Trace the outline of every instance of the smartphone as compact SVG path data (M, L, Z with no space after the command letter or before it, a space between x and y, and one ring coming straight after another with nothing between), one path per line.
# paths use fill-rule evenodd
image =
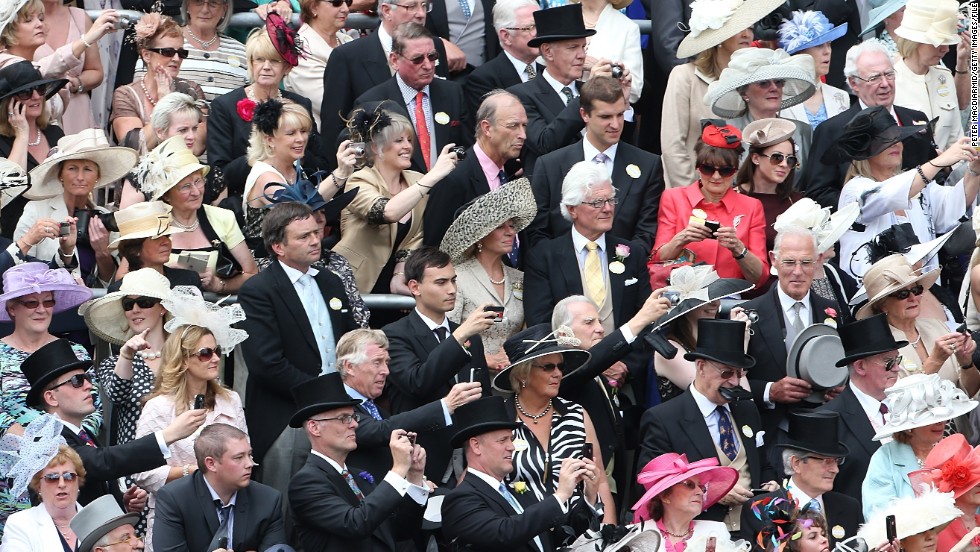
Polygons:
M967 325L965 322L958 327L954 330L958 333L962 333L967 335L971 335L967 327Z
M472 383L476 381L475 376L475 374L476 368L471 367L470 370L469 382Z
M719 230L720 226L720 222L716 221L706 220L704 224L713 234Z
M222 548L223 549L227 548L228 541L228 537L220 537L217 542L217 544L218 548Z
M716 537L709 537L706 544L705 551L706 552L715 552L716 550Z
M201 394L195 395L194 404L194 408L195 410L204 408L205 400L205 395Z
M886 528L886 534L887 542L890 543L894 542L897 538L896 521L895 515L888 515L885 520Z
M770 492L766 489L762 488L752 488L748 490L754 495L755 495L767 493Z
M417 434L409 432L407 436L413 446L416 444L417 436Z
M583 458L593 459L594 455L593 444L589 442L587 442L582 445L581 453Z
M489 305L484 307L484 312L493 312L497 315L494 321L496 323L502 322L503 318L504 310L504 306L493 306Z
M63 237L69 235L71 228L71 222L61 222L59 228L59 237Z

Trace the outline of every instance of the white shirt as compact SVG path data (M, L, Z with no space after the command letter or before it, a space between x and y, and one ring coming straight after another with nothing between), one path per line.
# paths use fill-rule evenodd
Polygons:
M220 497L209 483L207 477L203 477L205 484L211 495L212 502L217 501L225 507L232 506L228 511L227 537L230 544L232 542L235 512L235 508L237 496L237 490L232 496L227 504L223 503ZM219 523L221 519L220 507L215 506L218 517Z
M854 394L869 420L876 433L884 426L880 409L882 402L865 393L855 386L852 380L847 384ZM891 441L891 436L880 440L880 444L884 444Z
M584 273L585 262L588 253L587 246L589 240L577 231L574 225L571 230L571 234L573 245L579 264L580 272ZM604 233L595 240L598 247L597 250L600 260L603 277L608 286L608 263L606 253L604 249L605 244Z
M502 483L506 486L506 484L483 472L468 466L467 472L477 477L482 480L488 485L503 496L504 496L499 490L499 488ZM561 508L563 513L567 513L568 508L568 504L561 502L554 494L549 495L557 500ZM517 502L516 497L514 497L515 502ZM523 513L523 507L522 511L517 513Z
M797 501L797 505L801 508L815 499L820 506L820 511L826 515L826 511L822 495L815 497L811 497L801 490L796 483L793 477L791 477L786 484L786 489L793 497Z
M389 483L398 493L401 496L409 495L416 503L423 505L426 503L429 493L428 489L412 484L404 478L392 471L388 471L383 480ZM321 453L315 450L311 450L311 454L315 455L323 459L341 475L348 468L339 464L332 459Z
M526 71L528 65L534 66L535 62L534 60L529 64L518 59L505 50L504 51L505 55L514 67L520 77L522 82L528 82L530 79ZM538 73L538 68L535 66L535 72ZM546 73L546 71L541 71L541 73Z
M567 85L562 84L558 81L545 69L541 73L539 77L543 76L548 84L554 89L566 106L567 106L569 102L567 97L561 90L567 86L571 90L573 97L578 97L579 93L577 89L577 85L574 80Z
M389 59L393 44L393 38L386 30L383 24L377 28L377 35L385 54L386 61Z
M719 418L721 414L717 412L718 406L722 406L727 412L734 429L735 420L731 414L730 405L717 405L705 396L692 384L689 388L694 399L704 419L710 434L715 443L720 443ZM734 438L736 450L740 447L740 439Z
M586 161L593 162L595 157L601 153L607 156L607 158L603 163L603 164L611 178L614 163L617 150L618 150L618 143L612 145L604 151L599 151L590 141L587 135L583 140L583 146L584 160Z

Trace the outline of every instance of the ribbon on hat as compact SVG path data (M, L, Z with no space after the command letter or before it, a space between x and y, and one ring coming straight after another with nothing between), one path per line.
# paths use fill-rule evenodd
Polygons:
M670 284L666 289L680 292L680 300L695 299L703 301L710 301L708 286L721 278L710 265L700 265L698 266L683 266L673 271L670 276Z
M763 526L757 536L757 543L761 549L783 552L789 542L799 539L804 531L797 530L797 526L808 530L813 524L813 519L797 519L809 509L809 503L799 510L794 500L775 496L771 496L754 502L750 508L757 519L763 522Z
M888 426L897 427L912 424L924 425L951 418L953 411L951 405L956 402L969 400L965 393L953 385L950 381L941 379L937 376L922 384L900 388L886 397L884 402L888 407L890 415Z
M737 149L741 144L741 133L737 127L726 124L722 120L706 119L701 121L702 125L702 131L701 138L704 143L710 146L725 149Z
M782 49L772 50L765 48L752 48L750 52L737 56L733 56L728 66L729 73L738 73L752 74L761 69L771 66L794 66L803 71L813 73L812 57L802 55L792 56Z
M25 429L23 437L9 432L0 440L0 476L14 480L10 493L15 497L19 497L26 493L29 483L38 472L46 467L58 452L60 446L67 444L61 434L63 423L54 415L42 414L29 423Z
M690 32L690 36L696 37L708 29L718 30L726 23L743 4L746 0L695 0L690 4L691 14L687 29L682 23L678 23L678 27L682 30Z
M525 351L524 355L528 355L538 348L553 344L566 347L578 347L582 341L574 337L574 332L568 325L562 325L539 340L529 339L525 339L521 342L531 344Z
M669 465L660 465L655 469L645 470L637 475L637 482L647 488L658 481L666 477L704 467L715 467L720 465L717 458L708 458L689 463L685 454L680 454L671 460Z
M7 282L8 286L11 290L20 290L27 288L33 290L29 293L42 293L41 286L62 285L77 285L68 272L63 269L46 269L38 272L17 272L12 275L11 281Z

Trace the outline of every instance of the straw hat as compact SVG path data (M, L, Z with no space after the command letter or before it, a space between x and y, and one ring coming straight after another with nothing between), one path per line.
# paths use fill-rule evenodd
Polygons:
M669 452L655 458L646 464L637 476L637 482L644 486L647 492L631 507L634 513L634 521L639 522L650 519L647 505L654 498L675 485L693 477L698 477L701 484L707 486L707 491L703 498L702 509L706 510L723 498L734 486L738 478L738 473L734 468L720 466L717 458L708 458L693 462L688 462L686 455Z
M63 162L73 160L86 160L94 162L99 168L99 175L97 185L104 186L123 178L136 164L139 155L135 150L124 147L114 147L110 145L102 129L84 129L79 133L62 137L53 153L30 172L32 187L23 194L26 198L32 200L46 199L63 194L64 190L59 173Z
M938 268L925 272L921 270L914 270L903 254L893 254L875 263L866 273L863 280L869 298L868 303L861 307L856 314L857 320L868 318L874 314L873 307L887 298L890 294L913 285L921 283L927 290L936 282L940 274L940 269Z
M80 541L79 550L83 552L90 552L101 538L113 530L127 524L135 526L139 522L140 513L124 513L112 495L105 495L93 501L77 512L70 522L70 526Z
M688 58L717 45L750 27L773 12L783 4L785 0L695 0L690 4L691 16L687 26L690 32L679 44L676 56L680 59Z
M909 478L914 489L920 489L924 486L937 488L941 492L952 492L955 499L970 491L980 483L980 449L976 449L969 444L963 435L958 433L949 436L940 441L930 452L925 460L923 468L909 473Z
M734 119L746 113L748 107L738 89L752 83L770 80L784 80L783 95L779 108L784 109L803 102L814 94L816 83L815 65L812 57L805 54L790 55L782 49L772 50L765 48L742 48L733 53L728 67L723 70L717 81L710 83L704 99L705 105L710 105L714 114L727 119Z
M151 193L151 200L159 200L168 191L186 177L198 171L205 175L209 172L209 167L200 163L197 157L188 149L181 136L174 136L162 142L155 148L144 156L135 170L135 177L141 191L145 193Z
M960 43L960 38L957 29L959 19L958 3L954 0L909 0L907 4L900 26L894 31L896 35L913 42L935 46L954 45Z
M830 42L839 38L847 32L848 26L847 22L837 26L833 26L825 15L819 11L804 11L800 10L793 12L792 18L784 21L779 28L779 47L785 50L790 54L794 54L803 50Z
M61 268L51 270L46 263L38 262L26 262L6 270L2 275L4 293L0 295L0 306L13 299L36 293L52 292L56 303L53 312L57 313L73 309L92 297L92 290L76 283L68 271ZM0 308L0 321L11 321L9 314L5 308Z
M537 208L530 182L526 177L507 183L496 190L480 196L474 200L457 216L444 235L440 249L449 254L454 264L458 264L466 260L465 254L469 248L488 235L495 229L506 221L514 219L516 232L520 232L530 224L537 212Z
M699 265L697 266L682 266L671 272L666 291L675 291L680 294L678 303L657 321L653 328L655 330L710 302L734 295L740 294L753 288L754 284L745 280L730 278L720 278L712 265Z
M172 224L171 207L161 201L150 201L137 203L116 212L114 216L120 235L108 245L110 249L116 249L123 241L147 238L153 239L168 235L185 232L184 230Z
M977 401L971 400L951 382L942 378L937 374L928 374L918 373L901 378L891 387L885 390L886 396L882 403L888 406L889 415L886 423L874 434L873 441L879 441L896 433L954 419L971 411L978 405Z
M763 148L778 144L791 138L797 129L796 125L791 121L783 118L762 118L754 121L745 126L742 130L742 138L744 142L751 146Z
M879 26L883 24L884 20L906 6L907 0L868 0L868 4L871 8L868 17L868 23L865 28L861 31L860 36L863 36L872 32Z
M822 253L832 248L857 219L860 214L860 206L856 203L849 203L832 214L829 207L824 208L809 198L802 198L794 203L775 219L773 226L777 233L788 227L800 227L808 229L815 233L818 241L817 252Z
M933 489L914 497L906 497L895 499L887 506L872 514L856 535L867 542L868 548L878 547L886 542L886 517L890 515L895 516L896 535L899 540L945 525L961 516L962 512L955 507L953 493L942 493Z
M131 335L122 306L122 299L128 296L136 296L151 297L162 300L167 299L170 293L170 283L167 278L152 268L144 268L125 275L118 291L107 294L101 298L87 302L79 307L79 313L83 316L90 331L102 339L113 344L122 345Z
M560 326L556 331L551 331L550 324L542 323L527 328L513 335L505 341L503 347L511 363L493 378L492 385L494 389L507 393L514 393L509 380L510 371L516 366L540 357L552 354L562 354L561 372L563 377L585 365L591 357L590 352L578 348L581 341L574 337L571 329L566 326Z

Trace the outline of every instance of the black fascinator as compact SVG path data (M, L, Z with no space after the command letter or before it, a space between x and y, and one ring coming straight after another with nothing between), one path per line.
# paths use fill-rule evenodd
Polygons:
M278 127L284 104L279 99L271 98L266 101L257 103L253 115L252 122L259 131L271 137Z
M391 119L388 113L380 105L372 111L358 108L351 112L351 118L345 121L352 142L370 142L373 136L380 131L391 124Z

